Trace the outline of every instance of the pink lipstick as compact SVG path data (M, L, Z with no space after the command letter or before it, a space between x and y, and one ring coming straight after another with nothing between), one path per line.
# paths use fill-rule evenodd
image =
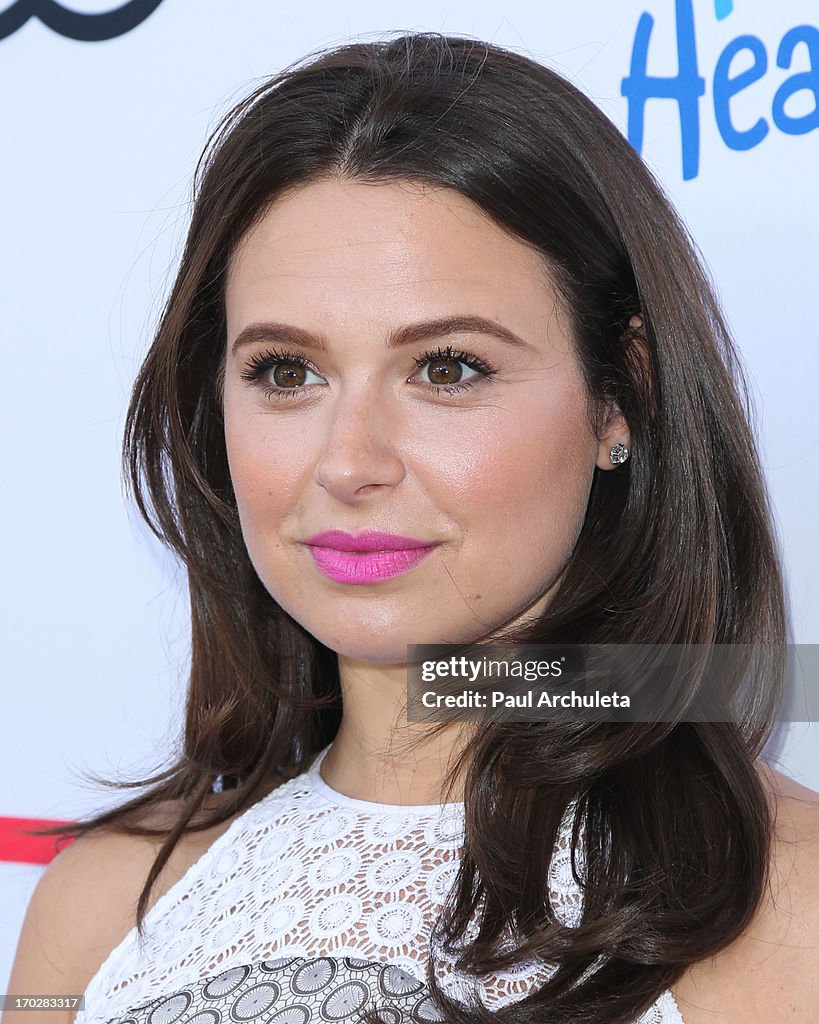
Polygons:
M316 534L306 540L317 567L326 575L337 582L360 585L377 583L401 574L412 568L437 546L437 542L431 543L404 536L376 531L367 531L353 535L336 529Z

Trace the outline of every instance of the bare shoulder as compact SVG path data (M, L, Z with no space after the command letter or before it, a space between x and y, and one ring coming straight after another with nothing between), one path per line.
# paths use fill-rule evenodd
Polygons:
M815 1022L819 1003L819 794L760 762L757 766L775 812L775 832L772 844L769 887L756 915L744 933L716 957L693 966L677 985L672 986L686 1024L728 1024L738 1019L751 1024L768 1024L773 1020L787 1020L796 1024Z
M38 880L27 909L8 986L8 994L81 994L102 963L135 925L137 901L162 842L162 837L145 837L106 831L82 836L64 848L48 865ZM229 819L212 828L183 835L160 874L148 900L148 909L179 879L233 821ZM143 820L147 827L168 827L180 811L175 801L156 806ZM0 1019L0 1024L32 1024L40 1024L35 1011L6 1012ZM69 1024L75 1014L51 1009L43 1014L43 1024Z
M757 769L763 781L768 789L777 800L793 801L808 808L809 807L819 808L819 793L799 783L795 780L760 760L756 762ZM807 811L808 815L813 812Z

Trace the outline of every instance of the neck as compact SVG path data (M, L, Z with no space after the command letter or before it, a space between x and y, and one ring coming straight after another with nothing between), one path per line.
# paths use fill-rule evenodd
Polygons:
M444 778L464 742L462 723L452 723L434 737L428 737L429 724L408 722L406 715L407 677L405 664L387 665L339 657L339 673L343 703L343 714L338 733L321 765L320 774L333 789L347 796L363 800L406 805L435 804L463 799L462 778L450 794L443 791Z

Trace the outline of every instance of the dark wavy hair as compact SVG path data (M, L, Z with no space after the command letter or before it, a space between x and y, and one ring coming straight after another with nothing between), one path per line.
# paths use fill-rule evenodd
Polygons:
M531 58L473 39L421 32L321 51L275 75L229 111L211 136L195 173L192 218L181 263L155 337L135 383L125 428L124 467L141 515L188 569L192 648L184 737L175 764L145 780L102 784L150 788L124 805L79 823L66 836L101 830L166 836L136 906L139 935L152 885L183 833L215 825L255 803L280 779L297 775L336 734L342 713L337 658L277 605L254 572L244 544L227 464L221 402L226 340L224 289L229 258L247 231L285 191L328 177L365 182L402 181L454 189L515 237L539 249L566 311L594 411L616 402L630 426L632 458L614 472L595 471L585 519L554 598L535 624L516 634L527 643L753 645L759 656L744 664L746 701L736 720L574 724L485 722L476 727L450 777L464 767L465 839L458 877L439 926L447 941L458 941L477 912L480 930L462 949L459 967L475 975L537 956L556 967L552 977L521 1001L494 1012L446 1000L428 964L428 982L451 1024L481 1021L625 1023L646 1008L694 962L725 948L748 925L766 887L773 819L755 762L773 726L784 679L785 612L778 554L752 430L753 414L742 370L713 289L692 241L656 181L617 129L578 88ZM548 869L564 815L572 808L576 879L584 886L583 918L573 927L562 925L548 899ZM147 828L145 812L170 799L179 815L169 829ZM208 798L219 775L234 777L236 785Z

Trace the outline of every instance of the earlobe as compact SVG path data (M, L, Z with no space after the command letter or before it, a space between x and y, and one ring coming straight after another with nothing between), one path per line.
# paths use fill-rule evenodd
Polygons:
M609 454L610 462L615 466L623 463L630 457L630 451L624 442L618 442L610 449Z
M614 469L626 462L630 456L630 434L627 421L615 402L612 406L600 437L597 460L597 467L604 470Z
M631 457L631 440L628 422L616 402L611 402L605 422L599 437L600 442L598 450L597 467L604 470L616 469ZM629 320L628 328L624 333L622 340L626 347L632 378L640 381L641 389L648 397L649 405L651 400L650 374L650 363L644 328L643 315L635 314Z

